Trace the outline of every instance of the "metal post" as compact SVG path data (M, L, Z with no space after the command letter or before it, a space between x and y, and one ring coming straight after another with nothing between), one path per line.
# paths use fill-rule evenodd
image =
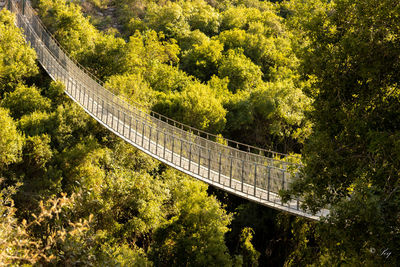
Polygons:
M53 74L53 70L52 67L53 69L52 63L51 56L49 56L49 72L52 76Z
M201 147L199 147L199 151L198 166L198 175L200 175L200 170L201 156Z
M132 116L129 116L129 132L128 137L129 135L129 140L131 140L131 130Z
M102 106L101 117L101 121L105 121L103 120L104 110L104 100L102 100Z
M190 143L189 154L189 165L188 163L189 167L189 171L191 171L191 162L192 148L192 143Z
M78 101L80 104L81 100L81 84L79 84L79 88L80 86L79 91L79 96ZM77 90L79 89L77 88L76 88Z
M220 183L221 174L222 160L222 154L223 153L219 152L219 166L218 181L219 185L221 182Z
M114 127L114 106L112 106L111 109L112 113L111 111L111 129L114 129L113 125Z
M241 192L243 192L244 182L244 166L245 162L246 161L242 160L242 165L241 180Z
M50 68L52 75L55 76L55 69L54 71L55 68L54 59L50 56L51 67Z
M254 174L254 196L256 196L256 192L257 180L257 165L255 162L254 167L255 165Z
M164 134L163 147L163 157L165 160L165 156L166 144L166 133L164 130Z
M66 85L66 89L68 92L69 84L69 79L67 79Z
M96 117L99 117L98 112L99 114L99 98L97 98L96 105ZM94 103L94 100L93 101Z
M41 51L40 49L41 53L41 58L44 63L45 56L44 55L44 49L42 41L40 45L41 47Z
M57 78L57 68L55 64L53 64L52 67L53 74L54 78Z
M69 79L68 75L65 75L64 78L64 84L67 85L69 81ZM66 87L66 91L68 91L72 96L73 92L73 88L71 88L67 86Z
M146 123L142 122L142 134L141 147L144 148L143 144L144 146L144 138L145 124Z
M42 42L38 41L36 42L36 46L38 50L37 54L40 62L41 62L43 58L42 57L42 52L43 52L41 47L41 43Z
M109 104L110 103L106 102L106 112L105 116L106 114L105 122L108 127L108 122L109 118L108 120L109 114ZM107 100L108 102L108 99Z
M94 101L96 95L97 97L99 95L98 88L96 85L94 92L93 90L93 100L91 101Z
M62 77L62 66L58 65L57 64L58 75L57 80L59 80L60 81Z
M149 136L148 140L149 140L148 144L149 150L150 152L151 140L152 128L149 124Z
M85 86L84 88L80 82L80 89L82 92L82 104L85 108L86 107L85 102Z
M138 129L138 119L136 119L135 130L135 143L137 144Z
M155 153L158 157L158 149L159 135L159 131L156 127L156 151Z
M233 169L232 171L233 165L233 159L234 158L230 157L230 172L229 183L229 187L232 188L232 173Z
M123 112L123 133L122 133L125 138L125 134L126 120L126 114L127 113Z
M75 92L75 100L78 100L79 103L78 96L78 94L77 96L79 89L78 91L78 87L77 83L73 83L75 82L69 78L69 86L71 89L72 91L74 88Z
M42 47L42 54L43 65L46 70L47 70L47 63L46 59L47 59L45 54L43 52L44 51ZM42 45L43 47L43 44Z
M94 99L95 95L93 91L92 96L92 104L91 111L93 114L94 110ZM97 117L97 114L96 115Z
M117 115L118 113L117 118L117 122L116 125L117 123L116 128L117 132L120 133L119 130L120 116L120 111L118 108L117 112L118 110Z
M174 163L173 161L174 153L174 147L175 143L174 139L175 141L175 136L172 136L172 151L171 162Z
M182 164L182 157L183 143L182 139L179 141L181 142L180 151L180 156L179 165L181 168Z
M84 85L84 103L86 99L86 105L84 105L89 111L89 94L86 87Z
M57 65L54 65L54 75L57 80L59 78L57 77L58 75L58 69Z
M76 91L74 96L73 88L73 84L70 80L70 79L66 74L63 81L63 82L65 86L65 91L70 92L71 96L76 100L77 100L76 97Z
M208 158L208 179L210 180L211 165L211 149L209 149Z
M286 171L282 170L282 190L286 189L285 188L284 185L285 187L285 172Z

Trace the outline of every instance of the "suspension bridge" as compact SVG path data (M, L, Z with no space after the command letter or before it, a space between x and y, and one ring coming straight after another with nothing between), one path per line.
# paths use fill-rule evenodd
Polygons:
M283 154L224 139L183 124L157 113L149 111L139 105L129 103L105 88L104 84L77 62L72 59L64 49L44 26L27 0L9 0L0 2L0 8L4 7L15 13L17 26L23 29L25 40L35 49L39 62L53 80L63 82L65 86L65 93L91 116L110 131L137 148L154 158L184 173L224 191L269 207L314 220L318 220L330 212L322 209L317 215L301 209L301 199L294 199L284 204L279 195L280 190L288 189L294 177L298 175L298 171L301 166L296 158Z

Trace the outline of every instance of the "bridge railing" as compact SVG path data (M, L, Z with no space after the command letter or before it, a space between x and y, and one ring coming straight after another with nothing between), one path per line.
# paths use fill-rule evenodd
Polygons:
M294 200L286 204L282 203L278 195L279 191L289 187L293 176L297 175L300 165L289 161L286 155L258 148L258 153L253 153L257 148L247 146L248 151L244 151L241 143L236 143L237 148L232 147L212 141L210 135L206 137L201 136L204 132L178 123L163 116L155 113L149 114L148 110L140 106L132 106L103 87L98 80L69 56L46 29L28 2L23 6L23 2L10 1L9 7L17 16L17 23L24 31L26 39L36 51L39 61L53 79L62 81L66 87L66 93L79 104L93 117L115 133L137 147L154 157L186 173L223 189L241 196L279 209L283 209L299 215L314 218L315 216L306 213L299 208L299 200Z

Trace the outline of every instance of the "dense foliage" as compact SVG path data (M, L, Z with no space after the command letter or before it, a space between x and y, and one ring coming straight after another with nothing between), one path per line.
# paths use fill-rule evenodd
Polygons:
M399 265L400 227L399 223L400 207L399 181L400 169L399 145L400 135L400 90L399 85L400 75L400 34L400 4L395 1L361 1L337 0L332 3L324 4L319 1L293 1L287 6L293 18L288 17L308 43L301 47L303 74L312 76L313 82L306 92L313 100L313 108L308 117L315 126L303 152L305 165L303 177L295 183L292 193L303 195L307 207L313 210L328 206L331 210L331 216L318 229L319 253L314 255L318 264L335 265L343 263L351 265Z
M83 14L79 12L80 6L61 0L47 0L36 3L44 22L73 57L100 78L106 81L115 92L179 121L204 130L251 144L279 149L284 152L300 152L301 145L309 133L310 125L304 120L304 111L309 107L309 100L301 91L307 85L305 81L300 79L297 69L298 61L292 48L290 39L291 33L287 30L279 13L279 6L266 2L229 4L218 6L210 4L202 0L171 2L160 4L154 2L120 1L116 2L104 1L93 5L113 5L119 22L123 26L119 34L109 28L106 32L97 30ZM256 135L248 136L248 127L259 129ZM243 104L249 108L243 114L236 114L242 110ZM259 99L260 93L265 99Z
M13 23L14 16L4 9L0 14L0 265L10 265L171 266L343 265L399 265L399 235L400 97L399 82L400 39L400 5L395 1L305 0L271 1L245 0L182 0L178 1L134 0L90 0L86 1L36 0L33 3L45 25L74 58L105 82L105 86L126 100L203 130L250 144L289 153L302 153L304 168L299 178L283 196L303 196L305 208L314 211L328 207L332 213L320 223L307 221L252 204L206 186L151 159L104 129L64 95L62 83L52 81L37 64L35 52L24 41L22 33Z
M11 43L19 44L26 55L11 57L5 62L0 76L7 82L7 87L1 92L0 111L1 136L0 173L1 179L0 208L1 264L12 265L31 264L108 265L147 265L163 258L166 262L176 262L186 257L182 265L198 262L209 262L209 258L200 259L203 250L215 253L212 258L222 265L230 265L231 259L224 241L224 235L231 218L216 199L207 195L205 185L168 169L111 135L64 95L62 83L51 82L44 72L37 74L39 69L35 64L35 53L23 41L22 35L13 23L13 16L7 11L0 11L0 28L11 36L0 40L1 52ZM16 74L8 70L8 66L26 66ZM188 247L186 243L191 236L195 237ZM35 87L32 81L38 81ZM175 237L178 232L182 237ZM198 225L193 229L192 224ZM3 52L2 56L9 56Z

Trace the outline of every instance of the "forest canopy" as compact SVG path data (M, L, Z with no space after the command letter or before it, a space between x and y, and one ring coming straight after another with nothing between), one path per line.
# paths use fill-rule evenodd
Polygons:
M303 169L288 191L281 191L282 198L303 197L305 208L312 212L329 207L331 213L320 222L313 222L249 203L214 189L160 163L139 151L103 128L65 95L63 83L53 81L38 64L35 51L24 41L23 32L14 25L14 15L4 9L0 13L0 238L0 265L18 265L159 266L279 266L362 265L397 266L399 261L400 91L399 87L400 35L400 4L395 1L305 0L269 1L247 0L182 0L178 1L96 0L78 1L56 0L34 0L33 5L44 24L71 56L104 82L108 89L131 103L137 103L178 121L222 137L281 152L301 155Z

